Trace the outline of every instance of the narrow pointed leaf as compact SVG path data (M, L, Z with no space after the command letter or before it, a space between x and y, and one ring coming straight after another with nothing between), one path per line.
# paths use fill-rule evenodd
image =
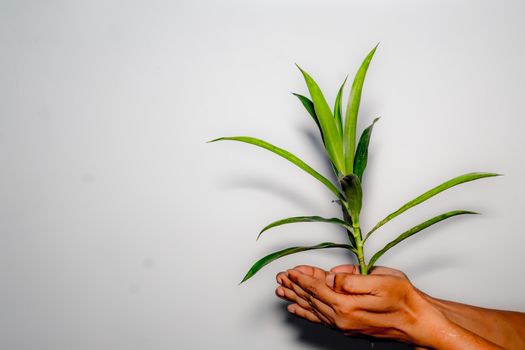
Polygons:
M371 125L366 128L363 132L360 138L357 148L354 161L354 172L359 178L362 183L362 178L367 164L368 156L368 148L372 132L374 125L380 118L375 118Z
M352 231L352 227L350 226L344 221L338 218L326 218L318 216L299 216L295 217L291 217L279 220L272 223L263 228L257 237L258 240L261 234L269 229L279 226L287 224L303 222L320 222L336 224L341 226Z
M256 262L250 269L244 277L241 283L245 282L254 275L261 269L268 264L279 258L292 254L305 251L318 249L331 248L343 248L347 249L352 250L352 246L345 244L338 244L330 242L325 242L317 245L311 246L301 246L288 248L275 252L264 257Z
M325 139L318 119L315 113L314 106L312 101L306 97L302 95L294 93L291 94L295 95L299 99L305 108L311 116L317 125L322 139L323 144L326 148L325 142ZM339 171L335 166L333 162L331 160L331 165L333 170L336 177L339 177Z
M347 76L343 82L339 90L335 101L334 110L334 116L336 124L337 129L342 140L343 135L342 114L342 95L344 86L347 80L348 76Z
M490 177L499 176L499 174L493 173L475 172L473 173L469 173L456 177L445 182L435 187L419 196L408 202L402 206L397 210L393 212L383 219L377 223L371 231L366 235L365 241L374 232L379 228L397 216L409 209L448 189L457 185L472 181L483 178Z
M296 156L289 152L283 149L273 145L265 141L256 138L244 136L236 136L232 137L223 137L212 140L207 142L213 142L223 140L230 140L243 142L255 145L268 150L288 160L311 175L322 183L333 193L341 200L344 201L345 199L344 197L333 183Z
M321 126L315 112L314 105L312 101L306 97L302 95L295 93L291 93L298 98L308 112L309 114L317 125L321 134L322 137L323 135L321 127Z
M390 249L406 239L419 232L441 221L445 220L454 216L466 214L478 214L475 212L463 210L455 210L457 211L452 211L439 215L424 222L411 228L400 235L394 240L390 242L382 249L375 254L373 256L369 261L367 269L370 270L381 256Z
M362 190L359 178L355 174L351 174L344 177L341 181L341 185L347 200L347 208L350 215L354 224L359 224L359 214L361 210L362 204Z
M325 98L321 90L317 84L309 74L297 66L303 75L311 96L314 105L315 113L319 121L324 139L325 147L329 156L329 157L337 169L341 173L345 173L345 166L344 161L342 141L337 129L335 120L330 108L327 103Z
M355 76L350 93L347 105L343 140L345 157L345 163L347 174L353 173L354 157L357 120L363 85L369 65L377 48L377 44L367 56L364 60Z

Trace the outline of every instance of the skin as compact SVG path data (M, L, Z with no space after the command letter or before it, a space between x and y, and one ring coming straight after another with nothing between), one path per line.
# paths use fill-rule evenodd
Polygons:
M276 296L291 302L287 310L299 317L336 329L349 336L368 336L391 339L415 345L417 349L445 349L449 350L462 349L525 349L525 313L487 309L433 298L417 289L401 271L384 267L375 267L368 276L361 276L357 265L342 265L327 271L312 266L302 265L276 275L279 285L276 290Z

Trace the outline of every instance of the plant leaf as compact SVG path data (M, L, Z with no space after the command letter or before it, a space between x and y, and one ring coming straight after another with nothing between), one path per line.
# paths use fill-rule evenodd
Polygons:
M397 216L409 209L448 189L457 185L468 182L483 178L490 177L498 176L501 174L492 173L478 172L474 172L458 176L443 183L437 186L406 203L397 210L393 212L383 219L377 223L371 231L366 235L365 241L374 232L379 228Z
M345 157L345 163L347 174L353 173L356 130L357 119L363 85L369 65L379 44L377 44L370 52L364 60L355 76L350 93L347 105L345 120L345 125L343 138L343 142Z
M320 124L324 138L324 143L329 157L337 169L341 174L345 174L345 165L344 161L342 141L337 129L335 120L330 108L327 103L323 95L321 90L317 84L309 74L297 66L303 75L311 96L314 106L315 112Z
M255 145L268 150L288 160L296 165L311 175L322 183L333 193L341 200L344 202L345 198L333 183L296 156L289 152L283 149L273 145L265 141L256 138L244 136L236 136L232 137L223 137L212 140L207 142L214 142L222 140L231 140L243 142Z
M341 185L345 195L347 199L347 207L353 223L353 225L359 225L359 214L361 210L362 204L362 190L359 178L355 174L351 174L344 177L341 181Z
M318 216L299 216L295 217L291 217L279 220L272 223L268 225L262 229L257 237L257 241L262 233L266 231L271 228L287 224L302 222L320 222L336 224L341 226L349 230L352 230L352 227L350 226L344 221L338 218L326 218Z
M291 94L295 95L299 99L305 108L312 117L317 125L322 139L323 144L326 148L325 142L325 139L318 119L315 113L314 106L312 101L306 97L302 95L294 93ZM339 171L335 166L333 162L331 160L331 165L335 175L339 178L339 174L340 175Z
M343 248L347 249L352 250L352 246L345 244L338 244L330 242L325 242L317 245L311 246L304 246L292 247L281 250L270 254L257 261L250 269L244 277L240 283L244 282L250 278L266 265L274 261L275 260L288 255L300 252L311 250L329 248Z
M371 125L366 128L363 132L360 138L357 148L354 160L354 172L359 178L362 184L363 174L367 164L368 154L368 148L372 132L374 125L380 118L375 118Z
M295 93L291 93L298 98L310 115L318 127L324 142L324 139L322 131L321 126L315 112L314 105L312 101L306 97L302 95Z
M457 211L452 211L439 215L411 228L400 235L394 240L390 242L382 249L373 255L368 264L367 270L369 270L373 267L375 263L383 254L396 245L413 235L439 222L457 215L470 214L479 214L471 211L461 210L455 210Z
M342 95L344 86L346 83L348 76L347 76L343 82L339 90L335 101L334 110L334 117L336 122L336 126L342 141L343 134L342 117Z

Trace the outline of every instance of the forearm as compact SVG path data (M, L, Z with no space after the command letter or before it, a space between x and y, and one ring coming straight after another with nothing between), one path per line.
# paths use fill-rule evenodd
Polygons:
M525 348L525 314L516 312L487 309L459 303L428 297L432 305L442 312L447 319L460 327L484 338L506 349L520 349Z
M415 349L457 350L500 350L504 348L490 339L488 339L483 333L479 333L467 328L460 324L450 319L444 311L442 306L438 306L439 301L432 300L430 297L416 290L415 294L420 296L411 298L413 301L412 307L406 308L414 310L423 310L415 314L416 318L408 318L409 322L403 322L400 330L409 336L411 342L419 347Z
M450 321L446 327L442 327L434 336L431 343L425 344L427 349L444 350L502 350L504 348Z

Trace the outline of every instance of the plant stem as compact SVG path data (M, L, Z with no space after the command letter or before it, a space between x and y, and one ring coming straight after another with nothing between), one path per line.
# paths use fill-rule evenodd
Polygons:
M361 275L367 275L367 268L364 257L363 247L363 243L359 223L353 225L354 232L353 233L355 240L357 250L357 254L360 267L360 271Z
M352 220L350 216L347 211L347 209L344 204L340 205L342 206L343 218L346 223L350 226L352 226ZM354 235L352 231L351 230L347 230L347 234L350 241L353 247L354 246L356 249L356 245Z

